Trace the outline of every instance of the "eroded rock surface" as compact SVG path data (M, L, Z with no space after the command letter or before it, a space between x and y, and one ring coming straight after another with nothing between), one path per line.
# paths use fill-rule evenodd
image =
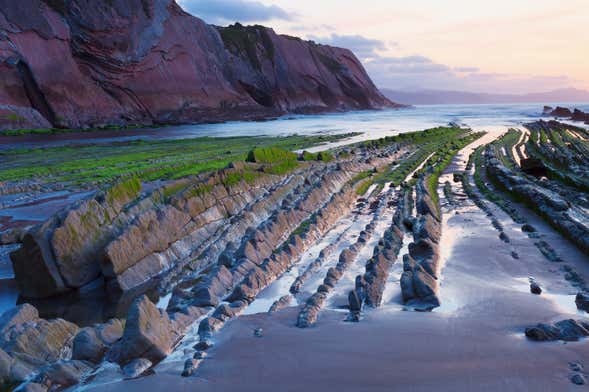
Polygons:
M237 25L221 28L210 25L183 11L174 0L115 0L107 2L28 0L18 2L2 0L0 4L0 28L4 33L0 42L0 102L0 129L67 127L190 122L268 117L288 112L307 112L394 107L377 89L354 54L348 50L322 45L276 34L272 29Z

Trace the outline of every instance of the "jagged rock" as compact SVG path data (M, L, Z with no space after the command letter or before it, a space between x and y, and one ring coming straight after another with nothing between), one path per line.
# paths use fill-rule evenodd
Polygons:
M4 351L5 350L0 349L0 384L3 383L8 384L19 383L25 380L33 373L35 365L29 365L17 358L13 358Z
M437 288L437 282L432 276L422 269L415 269L413 277L413 284L416 295L420 298L424 299L436 296Z
M581 320L577 321L572 319L566 319L558 322L553 325L547 324L538 324L538 326L526 328L525 334L529 339L539 341L553 341L557 340L572 341L576 341L583 337L589 336L589 324Z
M199 360L192 358L191 359L187 359L185 363L183 372L181 373L182 377L188 377L192 376L198 367L199 363L200 365L200 360Z
M145 358L139 358L132 361L123 367L123 372L127 378L132 378L130 379L136 378L142 375L147 370L152 366L152 362Z
M326 294L321 292L317 292L310 297L307 301L303 310L299 314L297 321L297 327L302 328L306 328L310 327L316 323L320 309L325 300L327 296Z
M577 321L572 319L558 321L555 325L560 331L560 339L566 341L577 341L579 338L589 336L589 324L581 321Z
M410 271L406 271L401 275L400 284L402 290L403 302L406 303L417 296L414 289L413 280L413 272L411 269Z
M18 389L19 392L45 392L49 389L46 386L38 383L29 382Z
M269 313L273 313L288 307L293 299L292 295L289 294L282 297L278 300L273 303L269 310Z
M536 232L536 229L532 226L528 224L524 224L521 229L522 229L523 232L528 233Z
M357 290L352 290L351 292L350 290L348 297L349 307L350 311L354 312L358 312L361 311L362 307L362 302L359 297L356 291Z
M146 358L153 362L158 362L167 356L171 351L178 338L177 332L165 311L158 309L145 295L136 299L132 305L129 311L123 335L120 341L113 345L107 354L107 360L121 364L125 364L136 358Z
M577 309L582 310L586 312L589 312L589 294L583 292L579 292L576 296L575 301L577 308Z
M555 327L550 325L544 324L539 324L535 327L526 328L525 333L526 337L532 340L539 341L549 341L558 340L560 335L560 331Z
M222 327L224 323L222 320L212 317L208 317L204 319L199 323L198 333L201 338L206 338L210 337L213 333L217 331Z
M167 249L171 243L187 234L191 217L171 206L164 206L155 210L150 210L138 216L130 226L105 248L101 265L103 274L108 277L114 277L120 274L152 253L161 252Z
M73 344L72 358L76 359L89 361L95 363L99 363L103 358L108 348L122 337L124 328L124 323L118 319L112 319L107 322L94 327L88 327L81 329L74 339Z
M550 112L550 116L556 117L569 118L572 116L572 113L570 109L558 106L557 108Z
M71 323L61 319L50 320L36 319L31 322L27 322L23 324L14 324L9 330L2 344L2 348L9 354L13 355L21 355L24 360L25 356L32 364L36 365L49 363L57 361L68 356L70 352L73 338L78 332L78 327Z
M3 343L11 339L8 333L14 334L22 331L23 324L39 319L39 314L36 308L26 302L25 304L19 305L4 312L0 317L0 340L1 338Z
M420 240L430 240L437 244L440 240L441 234L441 227L439 223L430 215L420 216L417 220L416 218L413 228L414 237L416 242Z
M584 375L580 374L575 374L571 376L571 382L576 385L585 385L586 383L586 379Z
M50 365L40 371L40 374L34 378L34 382L39 384L44 385L53 390L60 389L60 390L79 383L84 375L88 374L93 368L87 363L83 361L73 360L67 361L60 361Z
M206 352L202 351L198 351L194 353L193 358L198 360L202 360L206 358L207 354Z
M201 351L205 351L212 347L212 343L208 341L204 340L202 340L193 346L194 349L197 350Z
M131 179L115 185L108 190L76 204L68 210L60 212L50 218L43 224L35 226L24 236L22 247L10 254L16 280L22 295L28 298L43 298L53 296L76 288L80 288L97 279L101 273L100 262L101 252L113 236L116 229L112 223L123 207L138 196L141 189L141 183L136 179Z
M107 348L98 335L95 329L87 327L82 329L75 337L73 343L72 359L85 360L95 363L99 363L106 352Z

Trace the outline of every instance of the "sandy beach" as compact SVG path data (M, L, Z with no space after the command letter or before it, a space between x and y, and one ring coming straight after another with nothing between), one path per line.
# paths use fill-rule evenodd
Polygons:
M405 311L396 296L376 310L366 310L360 323L344 322L346 313L332 309L323 309L314 328L302 329L294 327L299 308L292 307L271 315L261 313L238 317L229 322L214 338L214 346L193 377L180 377L183 361L166 361L155 368L155 374L138 379L84 388L93 391L189 390L208 391L245 391L323 391L335 388L339 391L474 391L565 391L583 388L570 383L570 363L586 364L589 359L589 342L555 343L536 343L525 339L524 329L539 322L552 322L564 319L586 317L577 311L574 302L575 291L564 278L557 265L547 260L517 224L495 206L490 205L512 241L508 244L501 241L489 218L462 194L461 184L453 183L458 202L457 208L444 208L443 251L444 262L440 292L442 306L431 313ZM583 276L589 276L588 258L531 213L526 212L542 237L558 246L559 254ZM446 173L463 169L472 145L456 156ZM545 289L541 296L531 294L528 280L531 276ZM263 328L263 337L254 337L253 330ZM520 259L514 259L511 252L516 252ZM396 284L392 278L388 284Z

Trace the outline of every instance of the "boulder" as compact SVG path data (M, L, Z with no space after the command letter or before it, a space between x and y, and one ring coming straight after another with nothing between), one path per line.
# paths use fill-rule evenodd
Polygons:
M293 299L292 295L288 294L287 294L278 300L273 303L269 310L269 313L273 313L288 307Z
M356 291L357 290L352 290L351 292L350 290L348 297L349 307L350 311L354 312L358 312L361 311L362 307L362 302L359 297Z
M566 341L576 341L580 339L578 338L589 336L588 324L578 321L571 319L567 319L555 323L555 326L559 329L560 333L559 339Z
M107 347L99 337L95 328L88 327L82 329L75 337L73 343L72 359L81 360L86 360L95 363L99 363L106 353Z
M7 336L9 331L13 334L22 331L23 324L39 319L39 313L35 307L27 303L19 305L4 312L0 317L0 338L2 342L10 341L10 336Z
M540 295L542 293L542 289L538 283L534 282L533 281L530 285L530 290L532 294Z
M532 340L539 341L551 341L558 340L560 335L560 331L555 327L551 325L545 324L539 324L534 327L530 327L525 329L525 333L526 337Z
M550 112L550 116L557 117L566 118L570 118L572 115L573 114L570 109L558 106L557 108Z
M580 374L575 374L571 376L571 382L576 385L585 385L586 383L586 379L584 375Z
M51 363L67 357L71 354L72 342L79 329L76 325L61 319L49 320L38 319L31 322L13 326L5 337L2 347L5 351L13 356L18 355L26 359L34 365Z
M31 382L29 382L24 385L17 390L20 392L45 392L48 390L47 386L46 386L42 384Z
M584 292L579 292L576 296L575 301L577 308L577 309L582 310L586 312L589 312L589 294Z
M120 341L115 344L108 352L106 357L109 361L121 364L128 364L132 359L145 358L155 363L160 361L170 354L179 337L173 326L173 325L166 312L159 309L144 295L135 300L129 311L123 335Z
M145 358L139 358L132 361L126 365L122 369L125 377L131 379L136 378L142 375L147 370L152 366L152 362Z
M93 367L84 361L72 360L60 361L52 364L42 369L38 375L34 378L34 382L45 386L54 390L62 390L66 388L80 383L80 382L84 376L93 370Z
M197 359L191 358L186 360L182 374L181 373L182 377L189 377L193 375L201 361Z
M577 321L572 319L568 319L557 322L553 325L547 324L538 324L534 327L526 328L525 334L529 339L537 341L554 341L558 340L569 341L576 341L583 337L589 336L589 323L582 320Z
M121 339L124 331L125 324L125 320L115 319L111 319L105 323L101 324L96 328L99 337L106 345L110 345Z

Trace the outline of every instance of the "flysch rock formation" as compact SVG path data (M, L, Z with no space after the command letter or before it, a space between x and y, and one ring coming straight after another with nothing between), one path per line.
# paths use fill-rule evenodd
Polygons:
M225 27L212 26L183 11L174 0L123 0L101 1L69 0L0 0L0 129L64 127L69 128L158 124L172 124L273 117L290 111L299 113L398 107L382 95L374 85L361 64L351 51L277 34L269 27L236 25Z
M413 205L412 192L411 188L405 188L399 192L393 204L396 208L391 226L385 232L383 236L375 247L372 256L365 265L366 272L362 275L357 276L355 282L355 288L349 294L348 298L350 312L348 320L356 322L360 320L360 313L365 305L372 308L379 307L382 302L382 298L389 273L392 266L396 261L402 247L405 229L404 220L410 219Z
M16 280L23 296L48 301L55 296L74 295L78 299L99 291L128 298L131 304L115 319L82 327L61 319L45 320L39 317L37 309L27 303L4 314L0 327L12 331L1 347L6 354L6 365L0 379L18 383L26 380L37 388L60 388L76 384L106 361L120 365L116 372L121 377L137 377L171 353L187 332L197 321L201 348L209 345L208 340L227 320L240 314L256 297L259 292L283 274L347 212L356 204L358 187L367 179L356 180L360 174L381 170L408 153L407 147L386 146L376 157L366 159L373 152L358 148L355 154L345 154L331 162L300 162L296 168L284 174L268 174L266 164L238 162L220 170L165 183L146 192L138 180L129 179L80 201L58 213L46 221L25 231L21 248L11 254ZM60 351L49 356L36 351L54 349L24 345L28 333L37 336L57 335ZM155 291L159 296L170 295L166 305L156 305L145 293ZM187 363L186 375L191 375L203 358L196 358ZM21 351L27 358L41 356L45 361L25 362L21 367ZM275 309L288 303L287 297ZM241 178L237 183L228 179Z
M418 310L430 310L441 305L438 296L439 285L438 278L440 266L439 244L441 233L441 219L438 207L435 203L426 182L426 177L422 176L418 181L415 188L416 194L416 211L417 215L412 226L414 242L409 244L409 254L404 256L403 273L401 277L401 283L402 295L404 303Z

